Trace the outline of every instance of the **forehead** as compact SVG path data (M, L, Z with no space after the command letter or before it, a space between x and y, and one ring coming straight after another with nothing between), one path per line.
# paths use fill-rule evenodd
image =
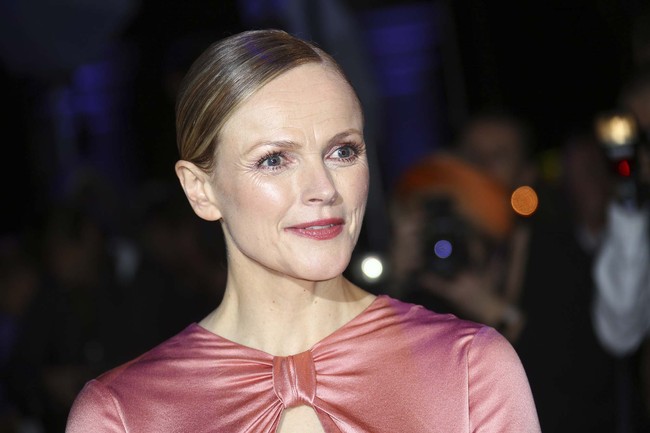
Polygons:
M314 125L337 127L344 123L349 127L361 128L362 116L358 100L352 88L340 74L331 67L320 63L309 63L294 68L273 79L258 90L236 109L224 125L223 136L235 133L240 134L245 131L249 134L256 132L268 132L274 129L293 126L302 127Z

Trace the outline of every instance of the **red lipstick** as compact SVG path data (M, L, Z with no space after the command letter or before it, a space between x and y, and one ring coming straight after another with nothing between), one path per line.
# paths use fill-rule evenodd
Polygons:
M308 222L289 227L286 230L303 237L305 237L317 240L327 240L335 238L337 236L342 232L345 221L340 218L328 218L330 219L325 219Z

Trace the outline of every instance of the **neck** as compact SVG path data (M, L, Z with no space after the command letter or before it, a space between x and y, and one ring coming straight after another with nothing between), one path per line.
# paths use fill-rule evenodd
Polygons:
M249 273L230 272L223 300L219 307L201 322L202 326L218 335L240 344L260 350L276 356L286 356L304 352L356 316L371 303L374 297L351 283L341 275L326 281L306 281L264 272L262 278L256 278Z

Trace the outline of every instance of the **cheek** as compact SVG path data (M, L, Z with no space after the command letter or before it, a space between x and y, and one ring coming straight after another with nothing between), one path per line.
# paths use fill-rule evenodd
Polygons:
M366 204L369 188L369 174L366 168L351 184L355 193L358 202L360 202L365 208L365 202Z
M276 183L268 182L252 182L232 185L225 197L226 205L223 210L224 218L231 223L238 224L236 222L246 220L249 224L251 220L259 223L284 209L284 203L288 194L285 187Z

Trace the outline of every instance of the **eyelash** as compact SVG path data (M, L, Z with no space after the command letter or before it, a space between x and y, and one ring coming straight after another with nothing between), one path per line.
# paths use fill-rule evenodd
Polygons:
M277 170L282 168L282 164L278 166L273 166L263 167L264 163L271 158L276 157L282 158L286 158L286 154L284 152L274 151L270 151L263 156L255 163L255 167L259 169L271 170L272 171Z
M340 146L335 149L333 153L338 151L343 148L350 148L353 154L349 157L345 158L341 158L340 160L347 163L352 162L362 155L364 151L363 147L360 143L354 142L347 142L349 143L344 143Z
M284 159L287 157L286 153L281 151L270 151L255 162L255 168L273 171L278 170L283 168L283 164L276 166L270 166L264 167L264 163L271 158L276 157ZM343 148L350 148L352 152L351 156L345 158L341 158L338 160L346 163L350 163L354 161L363 154L364 150L363 146L361 144L354 142L347 142L349 143L344 143L336 148L332 153L336 152Z

